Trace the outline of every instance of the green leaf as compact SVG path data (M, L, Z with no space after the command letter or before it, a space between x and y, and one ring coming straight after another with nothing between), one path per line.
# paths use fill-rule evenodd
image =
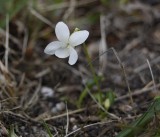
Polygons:
M159 113L160 111L160 98L158 98L160 97L156 98L150 106L148 110L141 116L126 128L117 135L116 137L134 137L142 131L146 129L145 128L147 125L148 124L152 121L155 115L155 113Z
M9 15L10 20L12 18L19 12L20 12L21 9L24 8L25 5L26 7L28 0L0 0L0 14L1 18L0 27L4 27L5 26L5 22L6 14L10 14Z
M14 126L12 125L10 125L9 135L7 136L12 137L19 137L15 134L14 130Z
M50 130L48 126L44 121L43 123L45 128L49 136L49 137L53 137L53 135L52 135Z
M104 5L108 5L109 4L109 0L101 0L101 3Z
M77 107L80 108L84 99L87 95L88 93L86 87L81 93L79 98L76 104L77 104Z
M87 95L88 94L87 90L90 89L91 90L92 89L95 84L96 86L96 80L101 81L102 79L102 77L100 76L96 76L97 79L89 79L86 84L86 88L82 91L79 98L77 102L77 107L80 108L84 99Z

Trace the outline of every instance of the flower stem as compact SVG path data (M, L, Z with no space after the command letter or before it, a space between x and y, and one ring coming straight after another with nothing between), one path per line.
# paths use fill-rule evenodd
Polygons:
M83 45L84 52L87 58L88 64L93 75L94 80L98 89L98 90L100 97L98 99L99 103L102 104L102 93L100 87L99 80L96 73L92 63L92 61L89 54L85 43Z

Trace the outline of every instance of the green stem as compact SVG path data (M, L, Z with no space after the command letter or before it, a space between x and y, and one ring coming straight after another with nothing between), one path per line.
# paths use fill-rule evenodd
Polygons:
M92 61L89 54L86 46L84 42L83 46L84 48L84 52L87 58L88 64L93 75L94 79L94 80L96 83L97 89L98 87L98 91L100 95L100 96L99 100L98 100L101 105L102 103L102 93L100 87L99 81L97 77L97 75L92 64Z

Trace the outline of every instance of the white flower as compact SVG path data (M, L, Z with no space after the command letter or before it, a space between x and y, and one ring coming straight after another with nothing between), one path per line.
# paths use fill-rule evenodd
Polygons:
M55 28L55 31L58 41L54 41L48 44L45 49L44 52L47 54L52 55L56 54L55 55L60 58L64 58L69 57L69 61L67 62L71 65L73 65L77 62L78 58L78 55L75 49L74 48L79 45L85 42L89 35L89 32L85 30L77 31L73 32L70 36L70 32L68 27L65 23L61 22L58 22Z

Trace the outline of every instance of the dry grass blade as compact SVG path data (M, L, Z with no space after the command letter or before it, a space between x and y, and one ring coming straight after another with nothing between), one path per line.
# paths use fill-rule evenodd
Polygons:
M82 112L88 108L80 108L82 109L78 109L73 111L69 111L68 113L64 113L59 115L47 118L44 119L44 121L47 121L57 119L63 117L67 116L65 115L70 115Z
M28 123L30 121L26 121L28 120L20 114L17 114L10 111L1 111L0 114L1 115L9 116L18 118L20 120L24 122L24 123Z
M62 3L50 5L44 8L44 6L39 6L39 9L43 11L47 11L45 12L59 9L68 8L70 6L69 3L70 2L62 2ZM88 0L86 1L78 1L76 5L75 4L76 7L81 6L87 5L88 4L93 3L99 0Z
M40 78L46 75L51 72L51 69L49 68L47 68L43 70L42 71L37 73L35 76L35 78Z
M106 34L106 24L105 20L106 22L106 17L103 15L101 15L100 18L100 24L101 30L100 28L101 32L101 45L99 47L99 56L100 68L99 72L100 70L100 73L103 73L105 71L107 63L107 54L100 55L103 53L106 51L107 51L108 47L107 49Z
M155 87L155 86L152 86L153 87L149 87L138 90L135 90L135 91L131 93L132 96L140 95L141 94L146 93L154 89ZM116 99L116 101L124 100L125 99L130 97L130 95L131 94L127 94L122 96L121 96ZM156 88L160 88L160 83L156 85L156 87Z
M76 130L69 133L68 135L67 135L63 137L67 137L73 134L74 134L79 131L86 128L93 126L95 126L104 124L108 124L115 121L116 120L110 120L112 121L100 122L99 122L87 125L81 128L76 129Z
M77 1L75 0L70 0L69 8L68 9L65 13L63 17L64 20L67 20L73 13L74 15L74 11L76 6Z
M38 100L38 94L40 90L41 86L41 82L40 81L33 95L29 101L27 101L27 102L24 106L24 110L28 108L29 107L33 106L35 103L36 105L36 103Z
M3 63L0 61L0 83L2 91L8 96L6 97L9 97L10 98L11 96L11 99L15 104L15 98L13 98L12 97L14 97L15 93L15 88L16 90L15 83L16 85L15 81L12 80L14 80L12 76L11 75L11 74Z
M155 115L155 114L160 112L160 98L156 98L153 102L152 105L151 103L147 111L142 115L134 121L128 126L117 135L116 137L132 137L137 136L140 132L145 131L146 127L151 121L152 120L154 119Z
M115 49L113 48L111 48L113 51L120 65L124 75L125 81L127 85L128 91L130 95L130 98L132 106L134 106L133 97L132 99L131 91L129 83L127 79L127 76L124 66L121 61Z
M23 45L22 54L23 59L24 58L27 47L29 35L28 32L28 31L25 27L24 31L25 35L23 41Z
M114 114L110 113L107 111L106 110L95 98L92 94L88 88L87 86L86 88L88 93L96 104L97 104L99 108L112 118L118 120L118 121L121 120L119 117Z
M134 72L137 73L147 68L148 66L148 64L144 64L138 67L139 68L134 69ZM150 65L153 66L151 65L156 64L160 62L160 56L158 56L158 57L150 61Z
M71 111L67 113L69 114L65 113L55 116L49 118L45 118L44 121L47 121L56 119L67 116L67 115L71 115L85 111L87 108L80 108L82 109L78 109L73 111ZM138 90L137 90L133 92L132 91L132 96L134 96L148 92L152 90L153 90L154 86L146 88L145 88ZM130 97L130 94L126 94L126 95L121 96L114 100L117 101L123 100ZM93 108L97 107L97 104L93 105L89 108ZM157 88L159 88L160 86L160 84L157 84Z
M0 125L1 133L2 135L7 136L9 134L8 131L2 123L0 121Z
M19 48L21 48L21 44L19 40L20 39L18 39L12 35L11 34L7 34L10 36L8 36L11 41L17 45L18 45ZM6 36L6 31L1 28L0 29L0 34L3 34L1 35Z
M66 117L67 115L66 119L67 118L66 131L66 136L68 134L69 126L69 118L68 111L67 102L66 104L66 115L67 113Z
M40 20L48 25L52 28L56 27L55 26L55 25L43 16L35 10L34 9L30 7L30 12Z
M153 98L157 99L159 95L160 87L159 77L160 73L160 50L159 46L160 42L160 25L159 21L160 17L160 1L154 0L140 0L135 2L134 0L121 1L93 0L48 0L50 1L40 0L37 1L33 0L11 0L7 2L4 0L0 2L0 16L1 20L0 25L0 61L0 122L0 136L10 136L15 134L25 136L46 137L47 135L61 137L79 136L94 137L102 137L100 136L114 137L125 127L138 133L138 129L142 129L143 135L148 132L150 136L157 134L158 127L160 127L159 116L160 105L160 100L153 106L151 111L147 111L148 104L154 103ZM76 50L78 54L78 61L74 66L68 65L68 60L72 55L65 59L57 58L57 53L64 48L55 49L58 52L54 52L55 47L51 48L53 55L48 55L44 54L44 49L50 40L55 38L51 34L55 26L55 22L61 20L67 22L69 29L73 32L74 26L89 32L89 36L84 46L90 53L87 60L85 53L82 49L82 46L78 46ZM143 115L146 111L150 113L146 115L133 126L127 125ZM62 27L62 34L66 34L66 42L72 46L71 37L68 38L68 34L64 32ZM81 34L81 37L72 35L75 42L81 41L85 36ZM42 121L45 121L48 126L50 133L44 128ZM5 17L7 13L10 13L8 18ZM151 121L145 122L144 118ZM158 112L155 110L158 105ZM137 125L144 125L139 128ZM65 106L64 101L68 101ZM125 136L130 137L130 133ZM57 41L61 41L61 38Z
M6 36L5 49L5 64L7 71L8 69L8 63L9 49L9 15L7 15L6 20Z
M147 64L148 64L151 75L154 86L154 88L155 94L157 92L156 85L153 73L149 60L147 58Z

